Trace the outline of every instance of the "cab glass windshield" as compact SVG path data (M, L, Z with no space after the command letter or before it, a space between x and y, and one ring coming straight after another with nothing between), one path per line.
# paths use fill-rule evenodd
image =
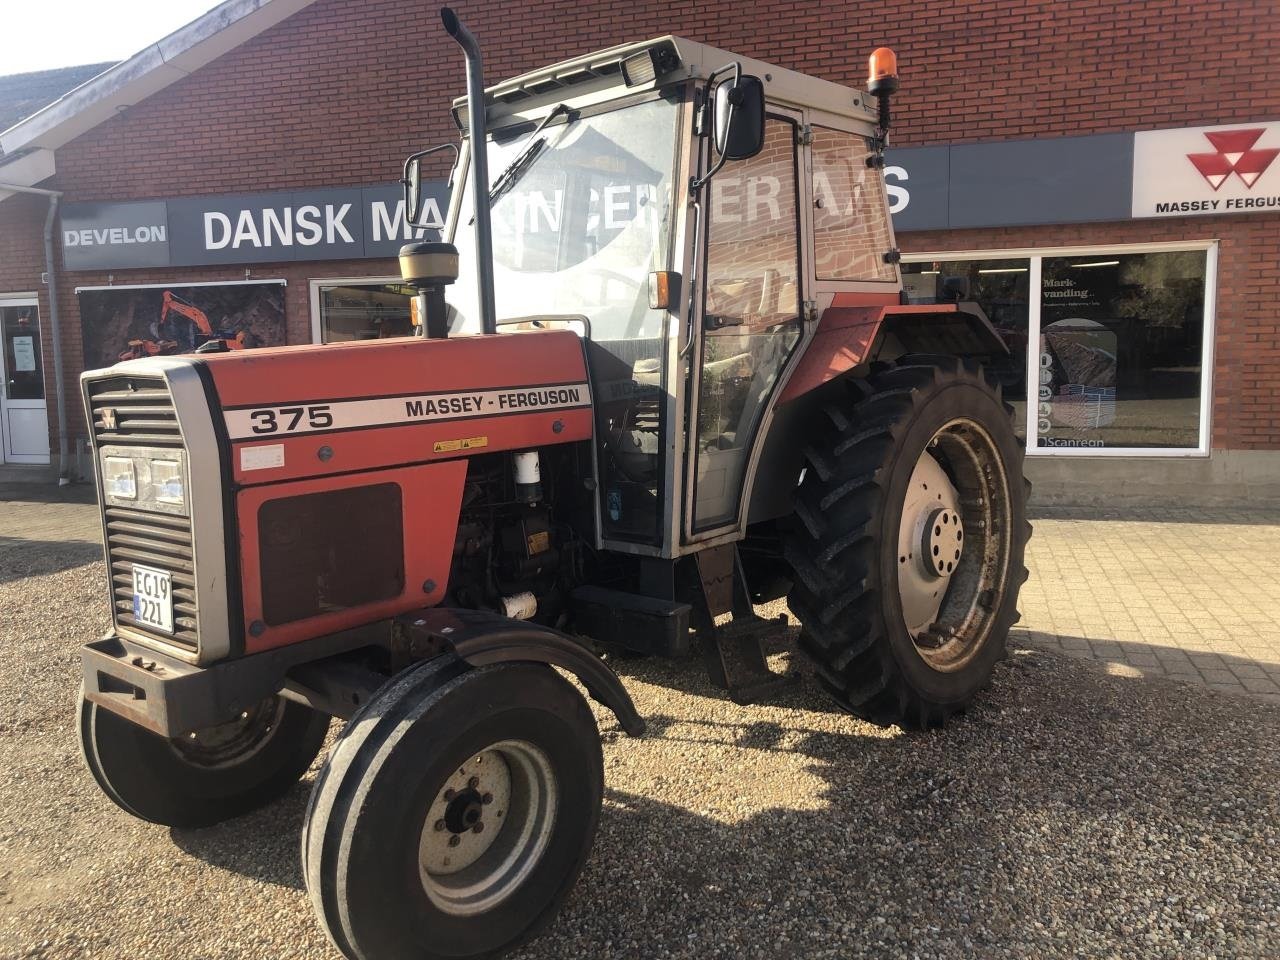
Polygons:
M666 419L664 353L668 312L648 307L648 274L667 267L673 210L679 93L591 114L558 117L537 135L529 125L511 134L498 133L489 146L496 310L500 332L521 329L502 322L541 316L582 316L588 320L586 347L593 393L600 486L600 519L605 538L658 544L665 500L662 455ZM466 187L453 240L460 253L460 278L448 289L453 333L479 333L471 190Z
M539 315L582 314L589 319L593 340L658 338L665 313L648 309L647 278L652 270L665 269L671 216L677 105L668 99L656 99L589 116L572 115L567 122L553 122L532 138L532 126L523 126L513 136L497 133L489 145L488 161L491 184L498 185L504 171L539 139L545 142L509 175L492 204L496 309L499 321ZM466 184L454 239L461 255L460 277L447 293L453 311L452 333L476 333L480 330L476 284L473 209L470 184Z

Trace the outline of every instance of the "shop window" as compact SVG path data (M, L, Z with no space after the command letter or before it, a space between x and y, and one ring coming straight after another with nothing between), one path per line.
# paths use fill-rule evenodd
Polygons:
M896 279L893 265L885 261L884 255L892 246L889 213L880 170L867 164L872 150L866 137L814 126L812 136L813 187L813 219L816 277L821 280L862 281L892 281Z
M313 314L318 325L317 339L325 343L413 336L410 308L413 290L399 282L322 281L313 283Z
M1172 250L1090 249L1062 255L1027 255L997 259L916 255L902 267L904 288L911 303L956 303L963 309L987 317L1012 353L990 365L1016 412L1019 436L1029 433L1027 451L1042 454L1081 454L1204 453L1207 442L1204 399L1208 388L1204 353L1211 313L1207 306L1214 259L1211 245Z
M1042 264L1036 445L1041 448L1196 448L1200 445L1202 373L1207 255L1204 250L1173 251L1045 257Z
M1029 284L1031 259L943 260L906 263L902 264L903 282L911 304L958 304L960 309L987 318L1009 349L1009 354L990 363L989 368L1001 386L1006 400L1014 406L1018 436L1025 441L1027 392L1026 369L1030 305Z

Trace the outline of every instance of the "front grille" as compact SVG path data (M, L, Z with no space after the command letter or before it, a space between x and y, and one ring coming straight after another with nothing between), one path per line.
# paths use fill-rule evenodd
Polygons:
M124 506L104 501L106 551L115 623L145 638L193 652L198 650L198 625L192 529L189 517L173 513ZM88 404L96 448L110 447L112 455L127 455L130 448L181 448L183 443L172 399L164 381L154 377L116 376L87 383ZM172 577L174 634L170 635L138 623L133 616L133 568L135 563L168 571Z
M117 623L145 636L195 651L198 644L195 587L192 540L189 520L184 517L107 506L105 512L108 561ZM173 597L174 632L171 636L137 623L133 616L133 563L170 571Z
M98 445L115 444L153 446L182 446L182 440L171 397L163 381L155 378L129 377L113 377L89 383L89 400L95 439ZM114 416L114 428L109 427L107 410Z

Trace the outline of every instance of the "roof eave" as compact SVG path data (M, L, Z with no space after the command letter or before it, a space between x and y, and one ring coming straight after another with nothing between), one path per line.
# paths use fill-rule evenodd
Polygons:
M311 4L315 0L227 0L199 18L83 84L47 106L0 133L0 151L7 154L29 147L57 148L203 66Z

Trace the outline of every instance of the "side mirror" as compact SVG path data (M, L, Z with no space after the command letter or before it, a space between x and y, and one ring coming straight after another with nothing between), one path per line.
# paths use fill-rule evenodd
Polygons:
M722 82L716 90L714 100L715 114L714 141L717 152L728 160L744 160L755 156L763 148L765 120L765 100L763 84L758 77L748 75Z
M424 198L422 190L421 162L424 158L441 150L450 149L454 150L454 166L456 167L459 151L457 144L451 142L438 145L429 149L412 154L405 161L401 183L403 187L406 223L417 225L421 215ZM452 186L452 172L449 179Z
M408 223L417 223L420 216L422 203L421 186L420 157L414 156L406 162L403 181L405 204L405 216Z

